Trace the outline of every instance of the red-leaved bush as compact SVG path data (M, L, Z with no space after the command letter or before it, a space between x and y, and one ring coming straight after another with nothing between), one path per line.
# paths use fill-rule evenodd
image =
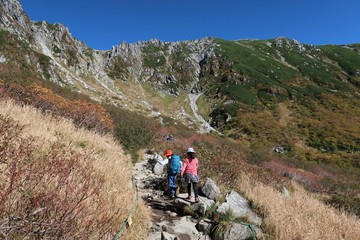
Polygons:
M91 163L93 159L89 153L76 151L66 141L62 141L60 135L57 141L49 143L28 136L23 132L24 127L15 122L11 119L0 115L0 238L7 239L76 239L103 238L106 234L114 232L114 224L119 214L119 209L112 211L104 211L103 207L104 201L99 191L104 186L104 178L101 173L95 170Z

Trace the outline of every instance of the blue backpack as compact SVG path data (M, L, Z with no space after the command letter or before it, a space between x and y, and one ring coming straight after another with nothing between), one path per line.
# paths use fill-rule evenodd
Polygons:
M169 174L175 174L180 173L181 168L180 157L177 155L172 155L170 159L169 160L169 166L168 170Z

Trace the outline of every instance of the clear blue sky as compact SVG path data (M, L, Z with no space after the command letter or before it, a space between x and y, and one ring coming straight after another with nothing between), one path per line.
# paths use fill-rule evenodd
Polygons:
M146 0L19 0L23 7L32 20L53 23L59 22L68 27L73 36L95 49L107 50L123 41L131 43L156 38L165 41L178 41L196 39L209 36L231 40L248 38L263 39L268 39L280 36L296 39L303 43L319 45L324 44L339 44L360 43L360 0L264 0Z

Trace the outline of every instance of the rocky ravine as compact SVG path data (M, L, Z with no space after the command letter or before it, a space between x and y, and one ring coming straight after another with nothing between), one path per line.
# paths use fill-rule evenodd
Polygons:
M228 229L224 232L222 237L216 239L245 239L254 235L249 227L251 223L251 227L256 234L257 238L261 239L262 234L260 228L262 220L249 209L248 200L243 197L235 191L228 193L224 203L215 202L215 200L220 194L220 190L211 179L207 179L201 191L200 203L196 203L192 201L185 200L187 193L179 193L176 199L169 199L166 195L166 175L163 173L166 168L167 160L155 153L149 151L144 156L143 161L135 164L133 171L133 184L136 188L140 197L143 199L152 210L152 221L148 238L150 240L183 240L187 239L192 240L199 240L212 239L213 231L218 223L205 217L207 211L214 211L216 207L216 214L222 215L231 209L235 217L248 218L249 224L243 224L231 222Z

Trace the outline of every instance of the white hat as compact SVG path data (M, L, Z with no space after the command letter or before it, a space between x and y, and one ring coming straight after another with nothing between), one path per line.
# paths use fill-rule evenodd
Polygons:
M192 148L187 148L186 154L187 153L195 153L194 149Z

